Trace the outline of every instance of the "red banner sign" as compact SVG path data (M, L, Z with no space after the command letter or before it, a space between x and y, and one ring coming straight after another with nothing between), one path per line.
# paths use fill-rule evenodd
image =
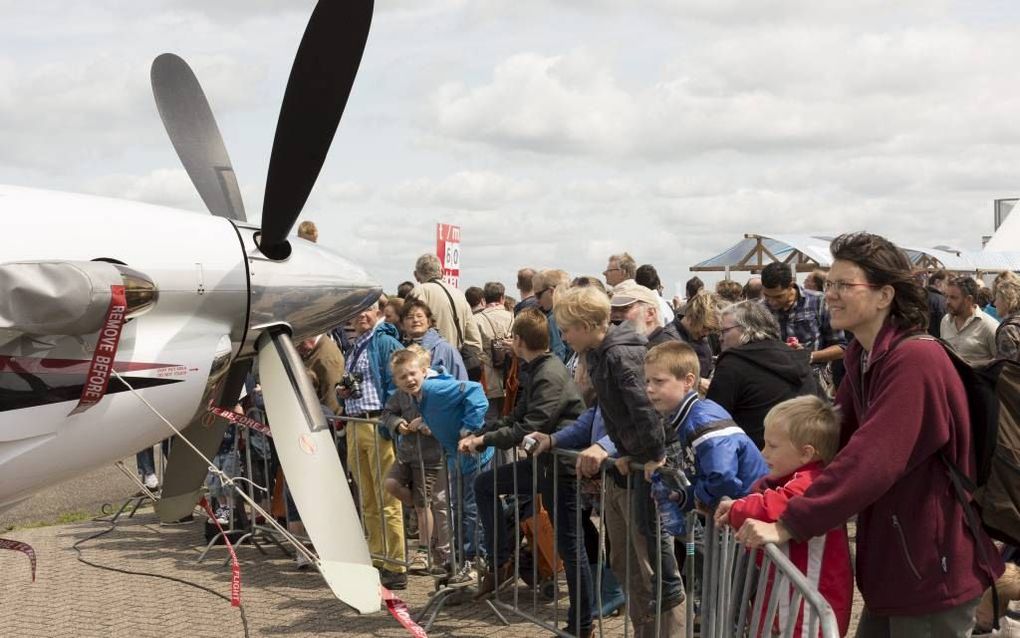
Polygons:
M208 408L209 412L234 424L240 425L252 429L270 437L272 436L269 426L262 423L243 414L221 408L210 402Z
M33 583L36 579L36 569L37 563L36 554L33 548L26 543L14 540L0 538L0 550L7 550L18 551L24 554L29 558L32 580Z
M200 502L203 507L222 535L231 558L231 569L232 573L231 582L231 605L235 607L240 607L241 577L238 559L228 534L224 530L222 526L219 522L207 500L203 497Z
M111 286L111 301L96 343L79 403L68 416L81 413L89 409L101 400L107 391L125 319L126 305L125 287L120 285Z
M459 287L460 265L460 227L447 224L438 223L437 228L437 255L442 266L443 280L455 287Z
M413 619L407 607L406 603L385 587L381 587L382 597L387 607L391 614L410 634L416 638L428 638L427 634L424 629L417 624Z

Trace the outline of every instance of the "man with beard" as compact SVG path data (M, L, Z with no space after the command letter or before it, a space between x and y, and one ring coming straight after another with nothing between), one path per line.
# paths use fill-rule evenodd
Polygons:
M970 277L959 277L951 281L947 290L947 314L943 317L940 330L942 338L970 365L979 365L988 362L995 358L997 350L995 336L998 323L978 307L976 303L978 287L976 281Z

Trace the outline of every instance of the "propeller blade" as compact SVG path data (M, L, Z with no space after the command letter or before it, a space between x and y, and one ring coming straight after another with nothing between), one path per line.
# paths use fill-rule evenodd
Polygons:
M183 442L176 442L171 448L164 473L161 497L155 505L156 512L163 523L177 521L191 514L200 497L208 471L208 464ZM208 458L212 459L222 441L228 422L211 414L203 407L187 427L181 433ZM215 401L217 406L231 410L236 403L253 361L249 359L233 363Z
M292 496L299 511L306 531L320 558L320 570L335 596L361 613L371 613L379 610L380 600L379 574L373 567L364 535L333 439L303 365L288 335L281 331L271 334L266 330L257 341L259 378L276 449Z
M175 54L165 53L154 59L151 69L151 82L157 107L169 137L182 163L204 202L212 214L243 222L247 220L236 177L217 124L200 84L188 64Z
M367 39L373 11L373 0L320 1L313 12L296 55L281 108L268 171L263 210L260 250L270 258L286 258L286 237L301 211L318 176L349 97Z

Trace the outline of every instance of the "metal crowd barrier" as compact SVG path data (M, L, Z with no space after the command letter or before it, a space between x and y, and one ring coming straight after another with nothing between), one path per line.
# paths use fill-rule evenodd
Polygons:
M509 518L513 537L509 556L513 561L513 575L509 583L496 583L496 590L483 601L501 623L508 624L504 611L558 636L568 636L566 624L574 628L588 624L581 618L581 605L575 605L573 618L567 618L562 606L560 551L555 532L564 496L572 499L575 546L574 581L579 583L585 564L591 569L591 624L597 636L716 638L769 635L838 637L836 618L826 601L784 554L782 548L771 545L752 553L736 543L732 529L716 530L711 519L692 512L687 518L687 534L676 556L684 560L684 623L667 627L663 609L661 525L655 525L655 557L640 555L635 535L639 535L631 492L642 478L642 465L632 463L625 489L626 508L624 546L607 548L606 505L608 462L603 465L596 480L564 478L557 467L564 461L573 465L579 452L559 449L533 458L515 449L510 461L501 463L499 454L477 474L481 481L492 481L493 547L497 548ZM436 584L427 604L415 616L427 632L447 604L470 601L471 585L480 586L485 571L499 569L491 555L487 567L475 559L476 580L451 584L449 576L459 574L464 560L464 484L475 476L462 476L460 462L448 463L445 454L435 490L428 494L428 507L445 510L445 516L434 516L433 529L439 543L449 538L449 573L433 577ZM404 559L390 551L384 503L388 496L383 485L389 468L382 465L384 446L395 446L374 432L380 420L341 417L337 420L371 424L375 473L365 485L359 454L354 454L355 466L346 468L354 474L362 526L368 535L364 505L370 489L377 505L383 552L371 554L378 564L412 566L407 534L402 534ZM623 574L616 574L626 598L621 617L603 617L602 585L609 551L625 553ZM645 584L632 582L632 573L647 573L650 568L659 576L649 584L655 608L637 624L631 616L631 593ZM585 547L582 518L586 499L592 506L592 526L597 516L597 548ZM252 479L251 438L260 435L245 432L249 490L257 489ZM528 518L521 510L531 501L532 537L526 538L521 524ZM347 444L356 446L367 428L347 428ZM477 520L472 541L479 556L482 552L481 520ZM427 484L420 443L415 478ZM428 546L427 568L433 568L433 539L419 538L419 545ZM541 557L543 534L552 533L551 556ZM500 473L509 473L511 489L500 490L496 480ZM274 536L254 525L254 515L249 533L259 531L279 546ZM539 501L552 526L543 529ZM530 480L522 484L519 472L530 466ZM522 570L522 556L531 552L530 569ZM572 483L570 495L560 494L564 480ZM683 473L673 473L676 483L686 485ZM632 566L632 555L637 557L648 564Z
M779 546L768 544L761 550L749 551L737 544L731 528L716 530L710 518L705 529L705 562L702 593L702 638L717 638L750 635L811 636L836 637L840 636L837 620L828 602L787 557Z

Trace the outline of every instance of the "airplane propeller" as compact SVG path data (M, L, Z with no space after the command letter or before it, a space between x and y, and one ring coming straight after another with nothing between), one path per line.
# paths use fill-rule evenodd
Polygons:
M349 97L365 46L372 16L373 1L363 2L319 2L312 14L295 58L280 112L268 172L264 199L260 248L264 255L274 259L282 259L290 252L285 238L301 212L321 169Z
M182 163L204 202L212 214L243 222L246 216L235 173L214 116L199 82L186 62L176 54L164 53L153 60L150 75L155 101L165 128Z
M257 335L255 350L266 409L283 469L307 532L320 556L319 569L337 597L364 613L379 609L378 574L372 567L367 546L349 490L333 489L323 496L322 485L346 486L333 440L284 320L274 317L259 324L250 316L249 332ZM274 264L293 260L287 236L300 214L320 172L348 100L368 36L373 10L373 0L329 0L316 3L293 63L280 112L266 182L261 231L254 237L260 253ZM160 117L181 160L210 213L243 223L246 219L236 178L214 117L200 85L186 62L174 54L164 54L155 59L150 74ZM186 445L172 448L158 511L162 521L181 519L192 511L205 474L206 464ZM252 361L250 355L235 360L212 398L224 409L232 409ZM224 423L220 418L212 428L202 424L209 417L202 409L183 432L206 456L211 456L222 437ZM374 302L367 294L361 304Z
M364 585L378 581L378 574L368 558L368 550L350 491L342 487L346 482L331 433L303 364L287 333L282 330L267 330L260 336L258 344L258 363L261 386L277 452L293 499L301 515L302 522L318 553L320 571L338 598L364 614L379 608L379 589ZM322 507L321 493L326 485L331 497L340 499L340 507Z

